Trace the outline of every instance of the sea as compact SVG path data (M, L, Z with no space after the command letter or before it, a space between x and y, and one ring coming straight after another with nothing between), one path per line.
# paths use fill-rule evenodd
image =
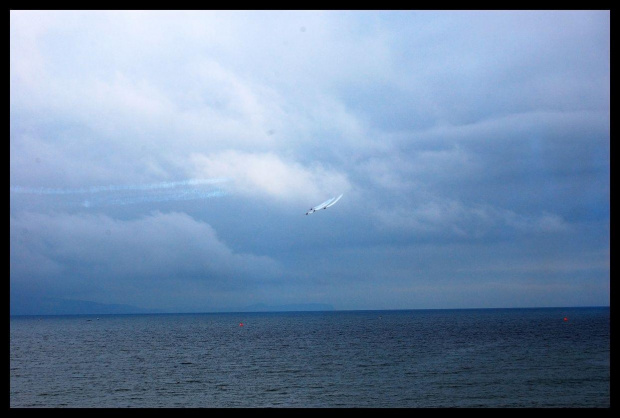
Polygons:
M10 318L10 408L443 408L610 408L610 307L575 308L344 311L46 316L15 316Z

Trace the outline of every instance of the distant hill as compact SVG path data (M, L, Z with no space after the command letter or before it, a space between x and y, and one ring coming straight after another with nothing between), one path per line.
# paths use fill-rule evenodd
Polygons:
M45 297L36 297L12 294L10 301L10 315L14 316L21 315L93 315L116 314L138 314L161 313L174 313L165 310L149 309L140 308L135 306L119 304L107 304L90 301ZM299 311L331 311L335 309L330 304L314 303L271 305L259 303L241 307L235 307L213 310L206 309L201 312L276 312Z
M281 305L271 305L260 303L240 308L234 308L227 309L227 311L244 312L274 312L297 311L329 311L334 310L333 306L328 304L316 303L287 304Z
M89 301L42 297L35 298L31 297L22 297L12 296L10 302L10 315L71 315L94 314L125 314L154 313L158 311L145 309L129 305L117 304L106 304Z

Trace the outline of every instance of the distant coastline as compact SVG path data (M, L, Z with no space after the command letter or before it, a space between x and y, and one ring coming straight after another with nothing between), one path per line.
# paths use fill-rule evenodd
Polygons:
M276 305L260 303L239 307L232 307L191 311L182 311L159 309L149 309L123 304L107 304L90 301L43 297L37 298L22 298L12 297L10 303L10 317L27 316L54 316L77 315L112 315L141 314L190 314L213 313L250 313L255 312L259 313L276 312L317 312L340 311L329 304L321 303L280 304ZM393 309L397 311L408 310L455 310L486 309L490 310L499 309L554 309L563 308L567 309L584 308L610 308L606 306L573 306L527 307L469 308L441 308L425 309L421 308L399 309ZM391 311L392 309L357 309L355 311Z
M182 311L159 309L149 309L123 304L108 304L90 301L46 297L30 298L11 296L10 305L10 316L35 316L58 315L95 315L118 314L163 314L186 313L201 313L199 312ZM201 312L222 312L269 312L292 311L330 311L334 310L332 305L320 303L308 303L294 304L272 305L259 303L241 307L234 307L215 309L206 308Z

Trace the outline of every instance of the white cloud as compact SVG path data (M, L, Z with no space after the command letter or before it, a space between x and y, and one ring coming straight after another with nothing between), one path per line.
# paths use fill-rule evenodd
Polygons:
M234 149L240 152L272 152L305 158L307 149L330 149L344 151L365 135L360 124L341 103L313 85L291 93L290 85L314 72L303 64L313 57L289 56L285 59L298 62L296 73L286 75L289 82L281 83L270 74L273 63L257 72L248 71L248 59L255 54L277 55L288 48L264 43L263 37L255 34L279 30L256 23L255 15L200 13L195 17L191 13L123 12L35 13L27 11L11 13L11 95L12 133L11 137L12 179L18 185L36 186L37 178L50 187L175 180L188 177L188 158L197 153L208 154ZM304 177L306 170L291 166L286 172ZM273 193L279 193L280 185L261 184ZM315 43L314 55L320 55L322 47ZM162 36L167 31L176 41L172 42ZM300 35L299 27L289 27L295 35ZM329 61L322 60L322 68L329 67ZM225 46L237 46L233 54ZM321 168L311 168L313 174L320 172ZM30 164L36 159L45 164ZM319 192L311 187L310 194Z
M308 199L320 199L328 195L346 193L351 187L346 175L335 170L327 168L317 163L310 167L306 167L296 162L285 160L273 153L246 153L232 150L207 155L193 154L191 160L194 165L196 176L219 177L230 178L235 192L245 195L257 197L265 196L285 200L295 199L301 197Z

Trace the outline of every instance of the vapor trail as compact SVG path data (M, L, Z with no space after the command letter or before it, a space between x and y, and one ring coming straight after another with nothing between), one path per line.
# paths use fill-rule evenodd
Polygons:
M139 185L122 185L96 186L85 188L62 189L58 188L36 188L16 186L11 186L9 190L13 193L48 195L79 194L109 192L122 191L139 191L165 189L170 189L182 186L190 186L223 183L228 179L214 178L216 179L191 179L173 182L164 182Z
M86 207L135 204L136 203L182 201L212 198L226 195L227 193L214 186L228 180L222 178L215 178L211 179L191 179L179 181L131 185L120 185L98 186L78 188L38 188L15 186L11 186L10 192L16 194L54 197L52 196L62 197L65 204Z

